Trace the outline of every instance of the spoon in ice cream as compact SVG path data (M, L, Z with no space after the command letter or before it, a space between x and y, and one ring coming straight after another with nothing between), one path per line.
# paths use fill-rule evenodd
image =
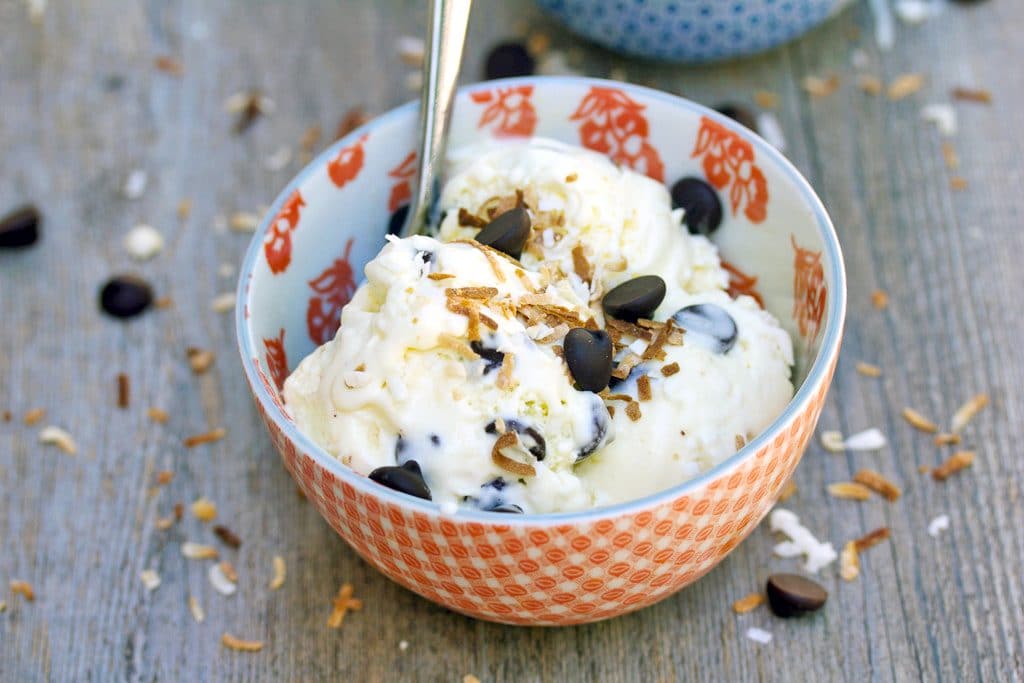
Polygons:
M438 191L455 91L472 0L430 0L428 9L427 36L420 104L420 126L419 165L416 188L406 222L398 235L404 237L425 232Z

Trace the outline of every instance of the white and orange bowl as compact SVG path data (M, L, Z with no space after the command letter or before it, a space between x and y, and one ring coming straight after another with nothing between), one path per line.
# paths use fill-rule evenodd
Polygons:
M683 176L700 175L719 190L726 216L713 237L729 270L732 290L756 295L794 337L796 394L783 413L742 449L702 475L640 500L573 513L509 515L472 510L442 511L437 504L390 490L347 468L296 427L278 393L289 371L318 345L334 336L341 309L354 292L364 264L380 250L390 226L398 223L409 200L416 159L417 106L410 103L381 116L337 142L306 167L279 195L250 245L241 270L236 315L238 342L245 374L272 441L306 497L349 545L390 579L447 608L481 619L523 625L569 625L609 618L653 604L701 578L738 545L763 519L796 467L814 431L838 357L845 314L846 287L841 250L827 212L809 184L783 156L749 130L700 105L666 93L627 84L585 78L535 77L474 84L458 91L449 144L455 147L496 137L541 136L587 147L668 184Z

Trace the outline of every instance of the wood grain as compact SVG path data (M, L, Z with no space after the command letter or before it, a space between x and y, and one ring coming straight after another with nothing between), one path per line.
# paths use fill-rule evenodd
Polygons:
M297 494L257 421L236 357L230 316L210 312L209 300L234 285L217 270L240 259L248 237L217 228L217 217L266 205L299 165L268 171L263 161L283 144L295 149L306 127L317 122L329 136L344 111L357 104L376 114L412 97L394 44L399 35L419 35L425 16L418 2L188 0L142 3L51 0L40 25L30 23L23 2L0 4L0 211L31 199L45 213L44 240L33 250L0 254L0 407L18 418L0 426L0 581L27 579L36 589L35 603L10 595L0 619L0 680L459 680L469 672L484 680L750 681L897 680L1004 681L1024 679L1022 439L1024 309L1018 304L1023 250L1019 119L1024 87L1013 66L1024 62L1024 5L1007 1L955 6L921 27L899 26L899 43L889 54L874 48L869 9L859 4L802 40L752 59L702 69L632 62L569 37L527 1L478 3L466 56L465 81L477 80L488 46L527 27L544 30L589 75L617 74L710 104L752 101L755 89L775 91L790 156L822 195L842 236L850 282L850 313L843 355L821 426L849 433L877 425L892 443L878 454L835 455L813 445L795 476L800 491L787 503L815 532L839 545L881 525L892 528L892 539L864 553L859 581L847 584L831 568L823 580L832 595L823 613L803 620L777 621L763 607L739 617L728 606L794 562L771 557L772 536L760 529L702 582L649 609L607 622L565 629L507 628L451 614L392 584L355 556ZM945 425L960 403L982 390L993 402L965 431L965 443L979 454L973 467L940 484L917 471L949 456L897 416L908 405ZM175 306L127 323L102 318L93 301L103 279L119 270L143 272ZM992 88L993 104L956 103L961 131L953 138L967 190L951 191L938 132L919 119L922 104L945 101L956 85ZM863 48L870 72L888 82L903 72L926 72L927 88L900 103L865 95L855 87L850 51ZM831 500L824 488L870 466L904 486L898 503ZM181 557L184 540L216 544L240 573L239 594L224 598L209 586L207 564ZM240 535L243 545L232 551L190 514L167 532L155 529L156 519L202 495L218 504L218 520ZM251 86L274 98L276 110L236 137L223 100ZM139 221L161 229L168 246L155 261L134 265L120 246L121 235ZM366 605L337 631L325 627L332 595L347 580ZM49 422L69 429L81 447L75 458L36 443L36 430ZM835 95L815 100L799 89L801 77L834 73L842 79ZM189 345L215 350L218 359L206 376L193 376L184 353ZM148 171L149 186L141 199L125 200L118 190L135 167ZM266 642L260 653L228 652L218 642L223 632ZM186 451L181 439L224 424L227 439ZM288 579L279 591L267 591L275 553L287 560ZM123 371L132 379L132 406L116 409L116 376ZM952 528L938 540L926 536L928 520L949 513ZM761 647L743 636L750 625L771 630L774 642ZM19 416L37 405L48 409L44 424L26 428ZM181 78L154 69L161 54L183 62ZM159 572L163 585L147 594L138 576L147 567ZM859 359L880 365L885 374L874 380L854 372ZM201 601L207 620L194 624L186 605L189 594ZM869 300L876 287L890 293L890 307L877 312ZM153 405L172 416L161 426L144 415ZM154 490L156 472L174 470L171 484ZM184 197L194 206L186 221L174 213Z

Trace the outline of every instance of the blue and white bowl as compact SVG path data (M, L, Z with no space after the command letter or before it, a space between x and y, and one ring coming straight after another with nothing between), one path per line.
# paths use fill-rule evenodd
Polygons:
M557 17L575 32L607 48L637 56L675 62L712 62L760 52L794 39L827 19L849 4L852 0L538 0L539 5Z

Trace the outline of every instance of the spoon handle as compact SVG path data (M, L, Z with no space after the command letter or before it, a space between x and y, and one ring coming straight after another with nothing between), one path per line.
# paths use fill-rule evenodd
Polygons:
M443 164L448 130L472 0L429 0L426 49L421 96L419 166L415 194L409 214L400 236L404 237L424 232L427 226L428 213L432 208L438 189L440 171Z

